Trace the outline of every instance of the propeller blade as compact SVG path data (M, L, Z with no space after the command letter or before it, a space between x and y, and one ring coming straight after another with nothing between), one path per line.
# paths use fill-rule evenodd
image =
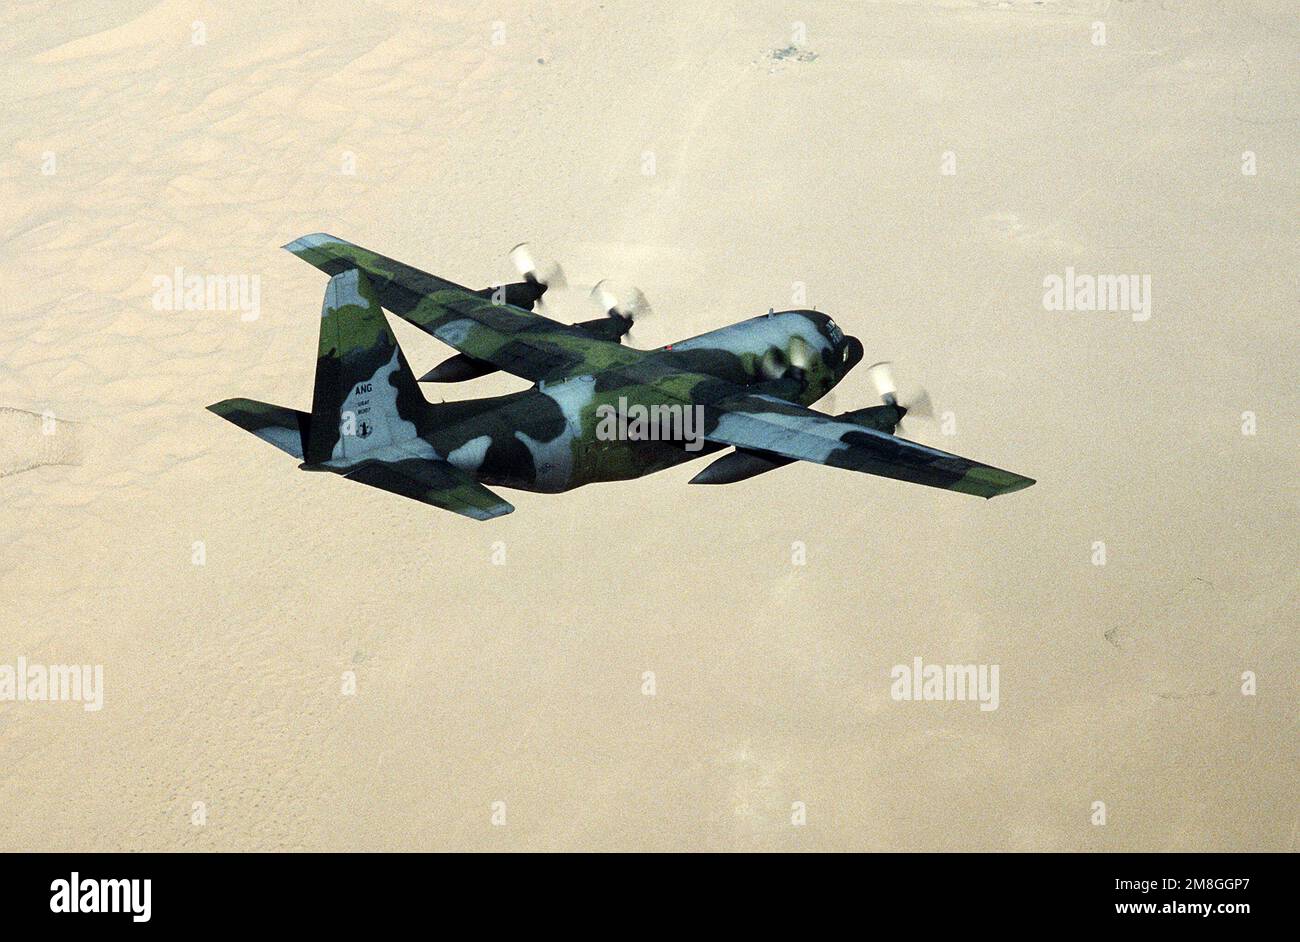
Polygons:
M923 388L917 387L917 391L905 399L900 399L891 361L881 361L868 367L867 372L880 398L886 405L897 407L907 415L922 418L934 418L934 409L930 394ZM896 426L899 431L903 430L901 418Z
M608 279L603 279L591 288L590 299L608 316L615 316L618 309L618 298L608 286Z
M922 387L916 397L911 397L905 406L909 414L923 418L933 418L935 414L931 398L927 390Z
M567 280L561 267L557 261L549 260L544 264L539 264L528 243L524 242L511 249L508 256L515 269L526 281L534 281L548 288L553 287L563 291L567 286Z
M591 289L590 297L607 315L636 320L653 312L643 292L632 286L620 292L608 279L603 279Z
M628 290L628 295L621 308L628 313L635 322L654 313L644 293L639 288L633 287Z
M634 339L631 326L654 313L645 295L638 288L630 287L620 291L607 279L603 279L591 289L590 298L607 316L621 320L628 324L628 329L623 332L630 340Z
M897 405L897 388L893 375L891 361L882 361L871 365L867 369L867 373L879 396L888 405Z

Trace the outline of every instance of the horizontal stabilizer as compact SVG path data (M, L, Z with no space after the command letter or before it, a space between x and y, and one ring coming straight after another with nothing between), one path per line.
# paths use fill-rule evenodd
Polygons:
M478 520L486 520L512 512L515 508L461 470L444 461L422 458L410 458L391 461L371 461L344 475L349 479Z
M232 398L209 405L208 410L258 437L300 460L304 457L303 442L306 438L311 416L307 413L245 398Z

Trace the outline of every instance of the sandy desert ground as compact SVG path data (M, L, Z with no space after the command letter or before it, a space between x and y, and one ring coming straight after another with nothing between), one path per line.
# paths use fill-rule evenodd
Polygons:
M1297 839L1297 119L1300 18L1291 0L961 0L819 3L265 3L176 0L41 0L4 6L0 173L0 663L102 665L104 706L0 701L0 849L1295 850ZM508 276L504 253L521 239L562 260L575 284L610 276L641 286L657 310L637 334L650 347L792 303L798 290L932 396L949 423L914 423L914 438L1038 478L1036 487L992 502L811 465L791 467L727 489L686 486L700 465L552 497L506 491L517 512L480 524L325 475L299 474L292 460L203 410L239 394L301 408L309 402L323 276L278 246L321 229L474 286ZM890 670L914 660L999 665L1000 704L895 701ZM1151 314L1045 310L1044 278L1067 271L1150 276ZM257 309L159 310L154 281L176 271L257 279ZM435 339L395 326L418 371L445 355ZM836 392L840 410L873 402L871 384L855 373ZM524 385L495 375L434 394L473 397ZM558 309L573 320L593 315L572 295Z

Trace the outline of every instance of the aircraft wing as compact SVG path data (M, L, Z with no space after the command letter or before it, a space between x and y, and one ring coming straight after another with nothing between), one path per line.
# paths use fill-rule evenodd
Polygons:
M403 458L395 460L371 460L345 475L347 479L381 489L478 520L484 520L510 513L514 507L464 472L449 463L422 458Z
M1035 480L906 440L887 433L835 418L769 395L743 394L705 404L705 438L710 441L750 449L988 498L1029 487Z
M580 328L564 324L508 304L497 304L466 288L325 233L317 233L301 237L283 247L331 276L356 267L366 273L383 307L472 358L492 364L499 369L534 382L596 372L612 365L632 363L643 354L612 341L598 339Z

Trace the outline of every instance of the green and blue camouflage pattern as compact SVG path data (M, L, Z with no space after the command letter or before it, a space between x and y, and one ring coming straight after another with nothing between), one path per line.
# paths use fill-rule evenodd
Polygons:
M292 242L285 248L331 275L322 311L316 378L310 414L238 398L212 405L211 410L298 458L305 469L326 471L482 520L514 509L489 489L489 485L555 494L595 482L634 479L731 446L736 449L696 477L696 483L729 483L800 459L984 497L1015 491L1034 481L892 435L906 409L891 403L831 416L809 409L863 359L863 346L823 313L807 310L769 313L655 350L637 350L618 343L627 326L604 319L577 325L560 324L509 302L537 300L541 290L529 284L473 291L323 233ZM505 396L446 403L427 402L387 323L384 308L443 341L464 358L456 368L475 375L499 368L533 383L532 388ZM638 410L656 414L688 410L699 416L698 441L610 436L608 415Z

